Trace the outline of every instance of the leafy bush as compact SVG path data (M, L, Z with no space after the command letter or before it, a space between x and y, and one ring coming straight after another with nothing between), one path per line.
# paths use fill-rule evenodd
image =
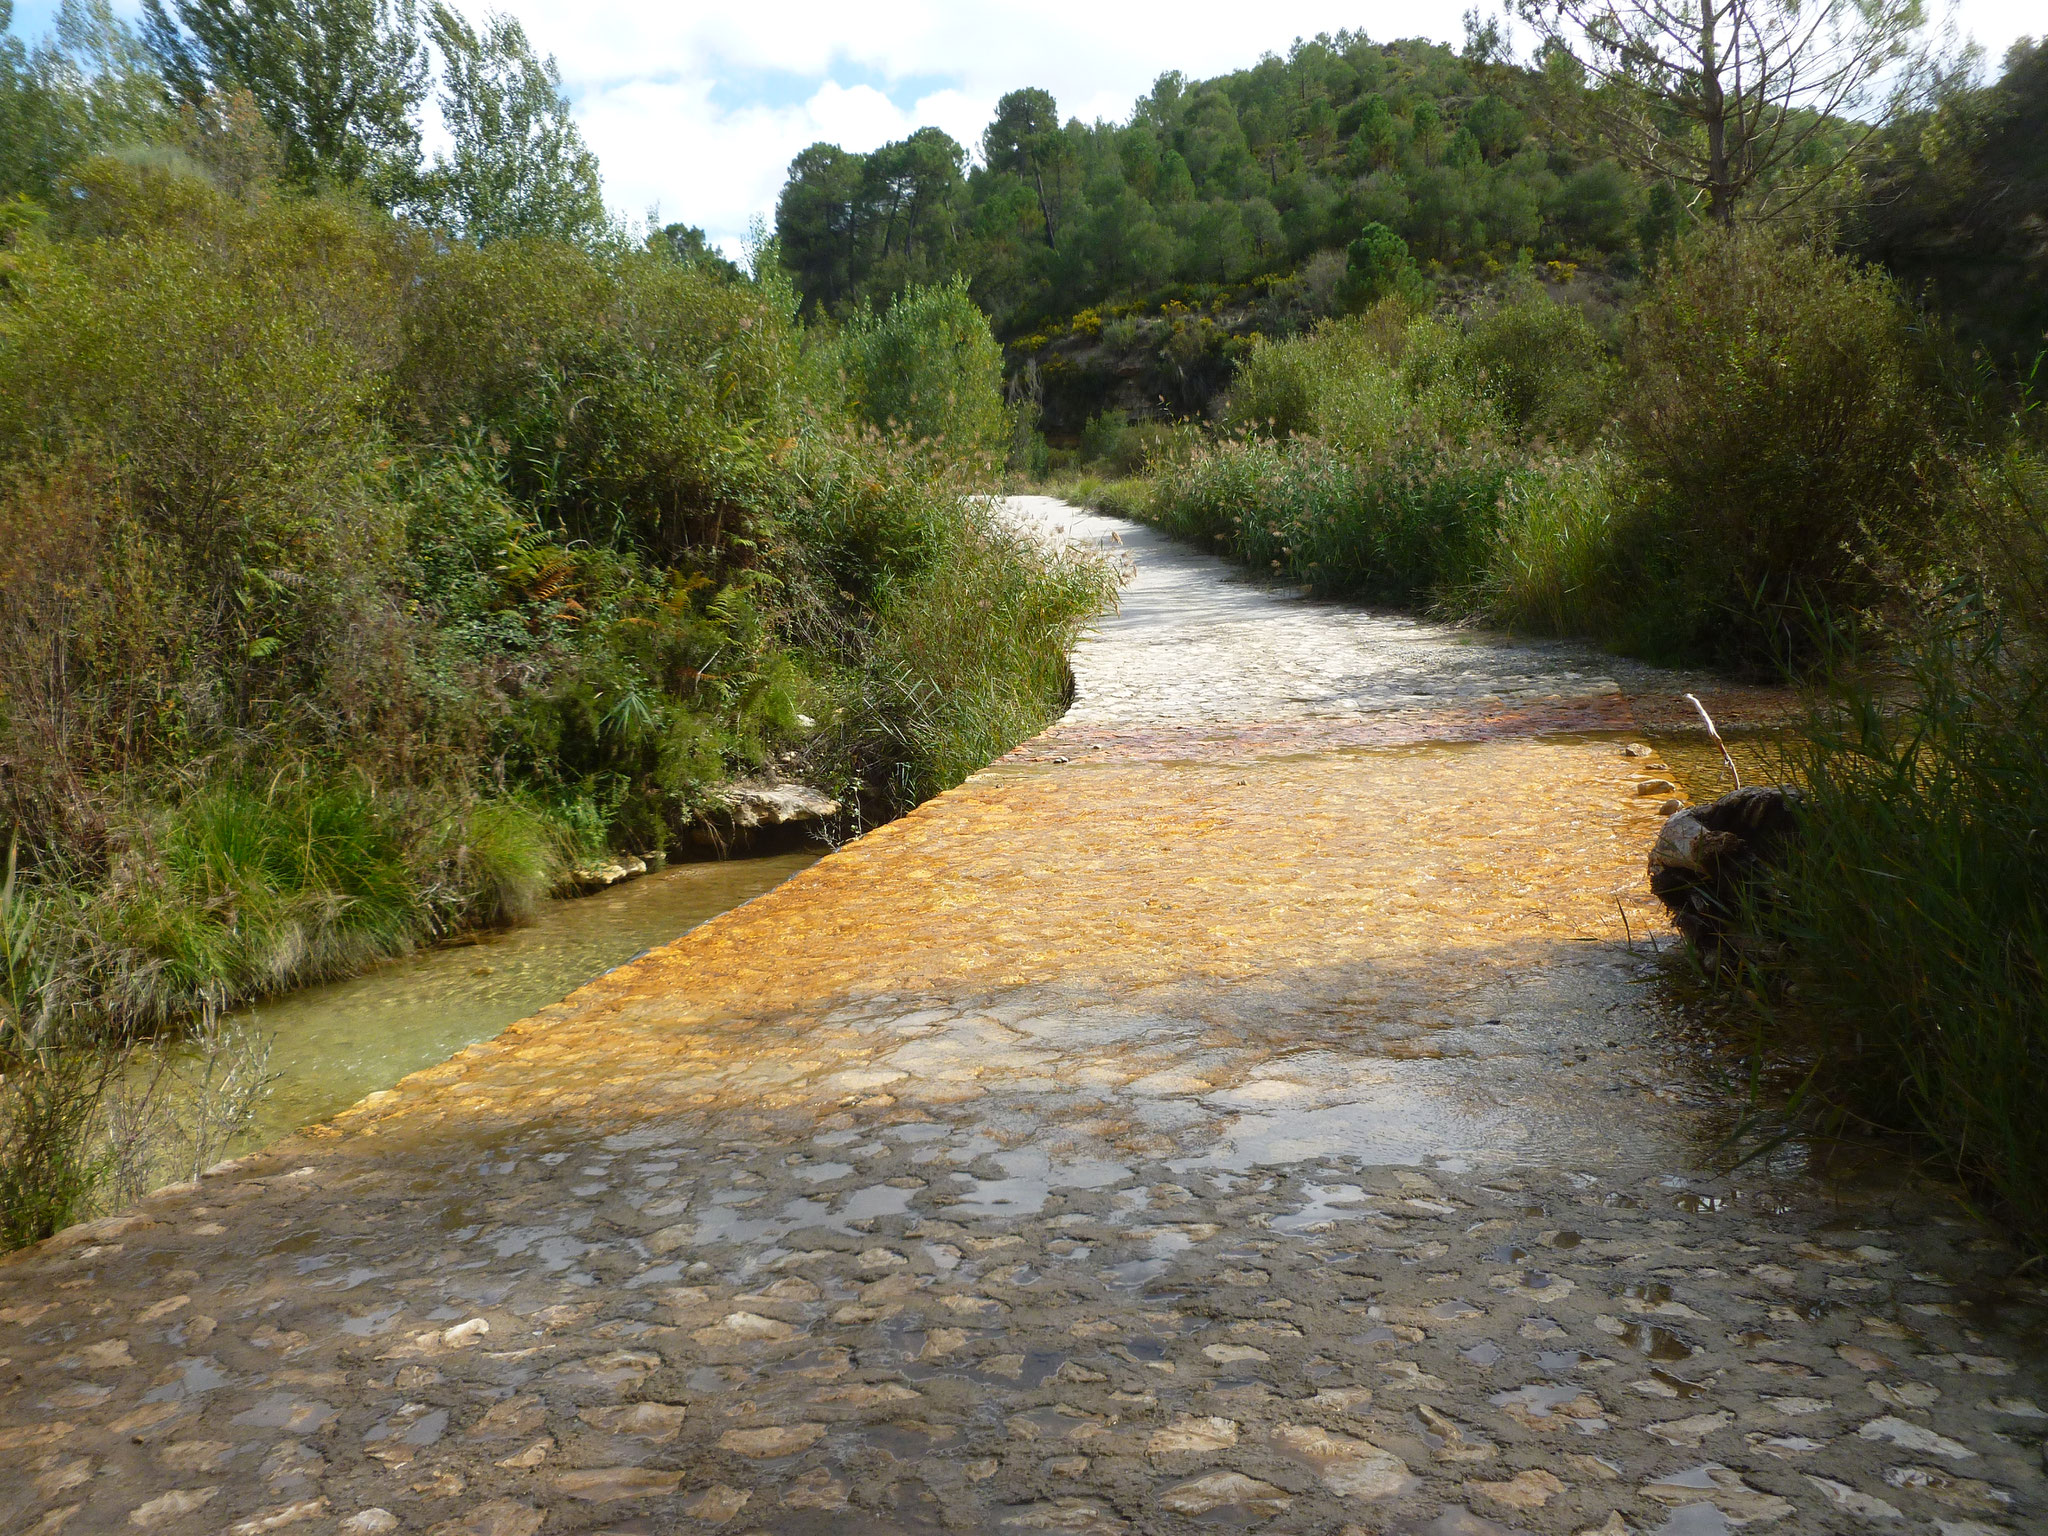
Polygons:
M571 537L610 542L620 537L664 561L761 536L754 518L773 474L769 450L796 430L801 378L800 343L779 290L727 282L705 268L647 251L591 251L548 240L507 240L478 249L458 246L425 266L410 291L387 406L393 431L435 443L468 442L496 456L510 494Z
M1539 438L1570 448L1582 447L1600 433L1609 419L1613 363L1608 349L1580 309L1553 300L1533 279L1517 278L1503 302L1465 320L1417 327L1406 351L1405 371L1412 390L1452 381L1462 392L1489 400L1519 439Z
M1658 604L1639 611L1636 644L1653 652L1754 661L1800 656L1809 649L1811 612L1849 613L1873 596L1872 553L1923 539L1932 521L1927 478L1940 442L1925 351L1892 284L1879 273L1807 245L1745 232L1703 236L1680 247L1630 316L1616 436L1642 487L1629 535L1646 582L1658 590Z
M1939 547L1939 503L1958 472L1946 447L1926 342L1882 277L1809 246L1752 233L1705 236L1680 248L1631 313L1620 365L1585 316L1517 275L1500 302L1467 315L1418 317L1398 302L1253 350L1239 363L1224 424L1235 436L1314 440L1279 451L1218 443L1199 465L1162 470L1147 502L1154 516L1209 542L1219 533L1250 563L1334 590L1359 591L1550 632L1589 634L1637 653L1758 665L1807 655L1817 632L1879 600L1888 573L1923 567Z
M77 216L93 221L93 235L18 240L0 307L0 508L25 550L4 598L16 625L57 617L54 604L91 621L75 637L64 627L32 637L29 651L1 661L11 698L37 695L30 657L78 642L77 666L57 669L67 696L42 699L35 743L16 743L34 778L61 761L67 773L144 764L265 734L289 717L296 736L374 753L406 716L411 688L389 640L403 622L390 597L402 523L375 485L380 439L362 409L397 341L396 296L405 242L356 208L299 199L240 204L202 183L101 160L80 174ZM50 587L27 551L69 579Z
M957 452L978 454L1002 451L1011 434L1001 395L1003 359L985 316L972 299L964 278L945 284L909 287L898 296L884 315L861 314L847 327L843 348L849 393L857 408L877 427L948 444Z
M2042 661L1997 641L1949 637L1918 650L1903 710L1859 689L1796 738L1787 767L1808 793L1804 840L1766 922L1789 943L1798 995L1766 1013L1776 1043L1813 1055L1833 1100L1876 1126L1927 1133L1959 1173L1988 1188L2034 1242L2048 1241L2048 1128L2037 1111L2048 1086L2042 1043L2048 1036L2048 895L2035 842L2048 808L2040 766L2048 757Z
M1283 438L1292 435L1329 435L1341 429L1338 395L1358 381L1385 379L1405 351L1412 312L1396 302L1380 304L1361 317L1320 322L1307 336L1256 346L1240 360L1234 374L1224 419L1232 429Z
M1280 445L1254 439L1223 441L1155 475L1147 511L1162 527L1259 568L1334 593L1356 593L1401 602L1427 602L1441 593L1469 585L1478 577L1511 464L1486 444L1462 449L1427 443L1369 462L1316 439L1296 439Z
M1119 458L1128 432L1128 425L1120 412L1105 411L1091 418L1084 425L1079 446L1083 463L1114 465Z
M903 810L953 785L1027 736L1065 707L1072 685L1066 659L1081 625L1113 600L1114 582L1107 565L1088 556L1051 558L997 525L985 505L975 503L967 519L949 524L945 542L922 571L893 588L879 604L857 686L868 707L846 713L849 719L873 722L848 743L856 762L893 762L888 781L891 810Z
M93 1133L117 1058L108 1050L13 1046L0 1050L0 1251L42 1240L70 1223L104 1176L103 1160L93 1144Z
M1456 607L1521 632L1562 636L1614 634L1620 626L1628 595L1616 578L1617 480L1624 471L1610 453L1541 460L1519 467L1507 478L1497 523L1474 586L1456 597Z
M1177 432L1173 425L1158 421L1131 422L1119 411L1105 411L1090 419L1083 427L1079 457L1081 463L1097 471L1115 476L1128 476L1141 472L1153 458L1166 451Z
M1402 366L1420 338L1434 345L1434 322L1414 320L1406 307L1390 302L1352 319L1324 322L1307 336L1256 347L1240 364L1227 419L1235 433L1196 451L1163 458L1155 474L1149 511L1162 525L1268 570L1331 592L1360 593L1397 601L1425 602L1476 581L1514 460L1497 410L1448 372L1434 376Z

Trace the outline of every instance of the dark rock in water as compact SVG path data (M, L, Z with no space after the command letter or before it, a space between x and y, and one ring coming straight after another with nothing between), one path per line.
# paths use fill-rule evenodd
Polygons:
M1671 913L1674 924L1703 951L1715 957L1758 955L1761 941L1740 927L1745 897L1753 898L1797 837L1800 790L1778 786L1754 786L1733 791L1709 803L1680 810L1667 819L1648 858L1651 889Z

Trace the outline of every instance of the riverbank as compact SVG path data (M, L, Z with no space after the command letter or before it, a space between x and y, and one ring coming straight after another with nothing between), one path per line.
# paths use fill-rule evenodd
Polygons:
M448 240L334 190L286 188L259 167L225 178L175 157L81 161L59 208L0 228L0 808L9 852L0 901L0 1245L44 1235L88 1203L127 1139L99 1098L132 1041L183 1032L209 1042L234 1008L521 917L591 864L701 846L746 847L750 822L790 800L835 838L901 813L1036 731L1064 705L1072 634L1114 591L1098 566L1050 560L994 523L982 499L1004 431L999 350L963 289L913 289L857 332L811 333L772 257L746 275L665 238ZM238 1084L258 1069L239 1045L221 1059Z
M1733 921L1759 938L1730 984L1763 1074L1791 1074L1808 1126L1903 1136L2048 1250L2048 1128L2031 1108L2048 1090L2048 889L2031 845L2042 818L2043 697L2048 695L2048 469L2036 411L1947 366L1939 327L1925 326L1879 273L1823 251L1753 233L1693 241L1647 281L1611 345L1587 317L1528 286L1472 313L1419 315L1394 302L1246 354L1221 421L1155 432L1143 475L1074 486L1094 506L1143 521L1275 580L1526 634L1577 637L1628 654L1801 682L1767 777L1802 787L1801 834L1784 866Z

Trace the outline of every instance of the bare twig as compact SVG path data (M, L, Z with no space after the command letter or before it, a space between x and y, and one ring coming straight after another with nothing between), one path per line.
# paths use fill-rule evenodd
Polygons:
M1688 693L1684 695L1701 717L1710 736L1719 750L1738 790L1743 787L1739 771L1726 745L1706 709L1694 694Z

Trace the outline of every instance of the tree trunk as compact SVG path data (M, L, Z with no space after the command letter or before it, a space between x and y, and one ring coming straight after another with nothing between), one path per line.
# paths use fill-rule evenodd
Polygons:
M1712 218L1725 228L1733 224L1736 190L1730 180L1726 140L1727 124L1726 101L1720 78L1720 63L1717 50L1715 0L1700 0L1701 28L1701 110L1708 142L1709 213Z
M1043 167L1033 156L1033 170L1035 189L1043 220L1048 248L1057 251L1054 222L1045 191Z

